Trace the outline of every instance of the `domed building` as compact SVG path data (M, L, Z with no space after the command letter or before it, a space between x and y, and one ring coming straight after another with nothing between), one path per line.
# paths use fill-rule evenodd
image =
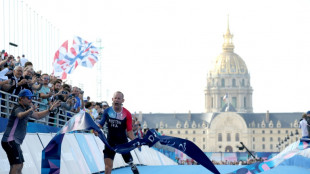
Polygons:
M207 84L205 90L205 113L149 113L151 114L140 113L136 115L141 123L143 128L158 128L161 134L178 137L190 140L200 147L205 152L240 152L239 147L241 141L250 151L261 152L277 152L290 144L300 138L300 132L298 125L302 113L298 112L290 113L269 113L269 110L264 113L253 113L252 98L253 91L250 81L250 75L248 69L244 60L234 52L234 45L232 41L233 35L230 33L229 24L224 37L224 43L222 47L222 53L216 57L213 67L207 74Z
M233 35L230 32L228 24L227 30L223 37L224 37L223 51L216 59L213 68L209 71L207 79L207 86L205 90L205 106L206 112L211 112L232 111L249 113L253 113L252 100L252 96L253 90L250 84L250 76L246 65L243 59L238 55L234 51L234 46L232 42Z

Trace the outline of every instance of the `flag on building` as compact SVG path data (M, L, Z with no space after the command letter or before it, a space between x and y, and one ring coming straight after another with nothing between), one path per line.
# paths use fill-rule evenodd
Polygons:
M223 97L223 101L226 101L228 97L228 93L226 93Z

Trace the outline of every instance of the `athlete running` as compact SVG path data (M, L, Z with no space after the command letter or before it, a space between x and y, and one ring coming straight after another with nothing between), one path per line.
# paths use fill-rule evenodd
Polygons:
M122 106L124 101L124 96L122 92L118 91L114 93L112 100L112 106L108 108L104 111L102 119L99 123L99 127L102 128L106 122L108 130L107 137L108 143L113 147L117 145L127 143L128 141L127 136L132 140L135 139L132 128L132 118L131 114L127 109ZM116 152L106 147L103 151L104 155L105 169L105 174L111 174L113 166L113 162ZM130 165L131 169L134 174L140 174L135 164L133 164L133 159L130 153L122 154L125 162ZM94 133L97 134L97 132Z

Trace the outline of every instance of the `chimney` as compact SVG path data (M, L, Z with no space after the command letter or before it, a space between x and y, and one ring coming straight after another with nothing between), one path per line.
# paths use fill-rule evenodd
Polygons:
M141 123L143 119L143 116L142 111L139 111L138 119Z
M267 110L266 117L266 124L269 124L270 118L269 114L269 110Z
M188 120L191 121L191 111L189 110L188 116Z

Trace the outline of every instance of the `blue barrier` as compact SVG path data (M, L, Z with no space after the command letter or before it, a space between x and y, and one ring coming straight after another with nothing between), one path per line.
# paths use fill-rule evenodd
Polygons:
M6 128L8 121L8 120L9 119L0 117L0 132L4 132Z

